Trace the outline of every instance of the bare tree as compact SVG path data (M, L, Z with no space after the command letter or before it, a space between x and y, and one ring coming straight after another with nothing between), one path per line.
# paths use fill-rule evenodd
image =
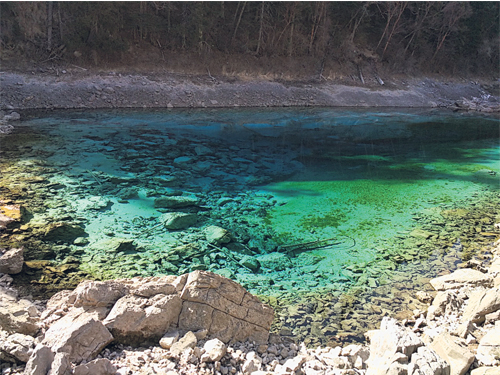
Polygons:
M452 32L456 30L459 22L463 19L471 15L471 8L469 2L446 2L440 12L441 16L441 21L439 29L439 37L437 46L432 59L434 59L443 46L445 41L449 36Z
M390 42L396 31L401 20L401 18L406 8L407 8L408 2L384 2L379 5L384 9L382 13L386 15L386 25L384 29L383 33L378 43L377 48L381 45L382 41L386 38L386 42L381 57L383 57L388 47Z

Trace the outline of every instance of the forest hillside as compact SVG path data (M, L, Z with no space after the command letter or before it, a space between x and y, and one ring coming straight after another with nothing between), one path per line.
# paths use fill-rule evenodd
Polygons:
M290 80L305 79L334 80L351 76L363 79L363 74L377 77L398 74L415 76L435 74L450 77L479 76L498 79L500 57L499 2L396 1L392 2L252 2L246 1L218 2L33 2L0 2L0 56L3 69L23 69L27 66L54 66L65 63L88 69L121 69L125 71L157 71Z

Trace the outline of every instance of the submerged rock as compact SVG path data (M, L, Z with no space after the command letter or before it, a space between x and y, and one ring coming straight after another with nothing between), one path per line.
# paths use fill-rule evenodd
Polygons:
M111 238L102 240L92 245L93 249L101 251L104 253L135 252L136 248L133 239L129 239L117 237L113 237Z
M231 242L232 238L231 233L227 230L223 228L216 226L207 226L209 227L205 228L205 232L206 240L210 243L216 245L225 244Z
M185 213L177 212L167 213L161 216L161 220L165 227L166 228L172 230L178 230L187 228L196 224L198 218L196 214Z
M71 224L66 222L57 222L48 224L44 234L44 239L50 241L61 241L65 242L72 243L76 238L85 236L86 234L85 230L80 226L75 224Z
M170 196L162 197L155 199L154 204L154 208L182 208L187 207L194 206L198 204L198 198L190 196L186 196L180 195L182 196Z

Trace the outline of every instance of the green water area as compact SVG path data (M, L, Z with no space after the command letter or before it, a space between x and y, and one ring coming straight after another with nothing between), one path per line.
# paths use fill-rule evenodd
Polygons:
M487 247L498 237L493 224L500 222L500 153L498 116L434 110L315 109L244 109L133 111L62 111L25 113L11 134L0 134L0 198L24 206L23 223L12 231L0 234L0 247L25 246L26 267L14 282L34 294L48 296L61 289L74 286L84 278L102 279L186 273L195 270L207 270L229 277L274 307L277 315L273 331L314 345L363 340L362 332L377 326L384 315L407 317L423 306L415 297L416 291L428 288L428 279L455 269L473 257L488 258Z

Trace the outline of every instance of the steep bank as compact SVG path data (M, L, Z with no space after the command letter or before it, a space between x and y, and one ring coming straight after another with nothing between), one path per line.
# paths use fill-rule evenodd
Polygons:
M252 79L248 81L225 77L214 77L210 75L192 76L168 73L148 74L125 74L110 72L93 74L73 68L52 74L1 72L0 77L0 110L91 108L192 108L215 107L276 107L299 106L370 107L453 107L464 102L481 103L486 108L498 108L498 94L495 89L499 82L482 83L462 80L448 81L428 78L390 79L382 85L375 82L364 85L353 77L352 82L317 81L301 82L269 81Z

